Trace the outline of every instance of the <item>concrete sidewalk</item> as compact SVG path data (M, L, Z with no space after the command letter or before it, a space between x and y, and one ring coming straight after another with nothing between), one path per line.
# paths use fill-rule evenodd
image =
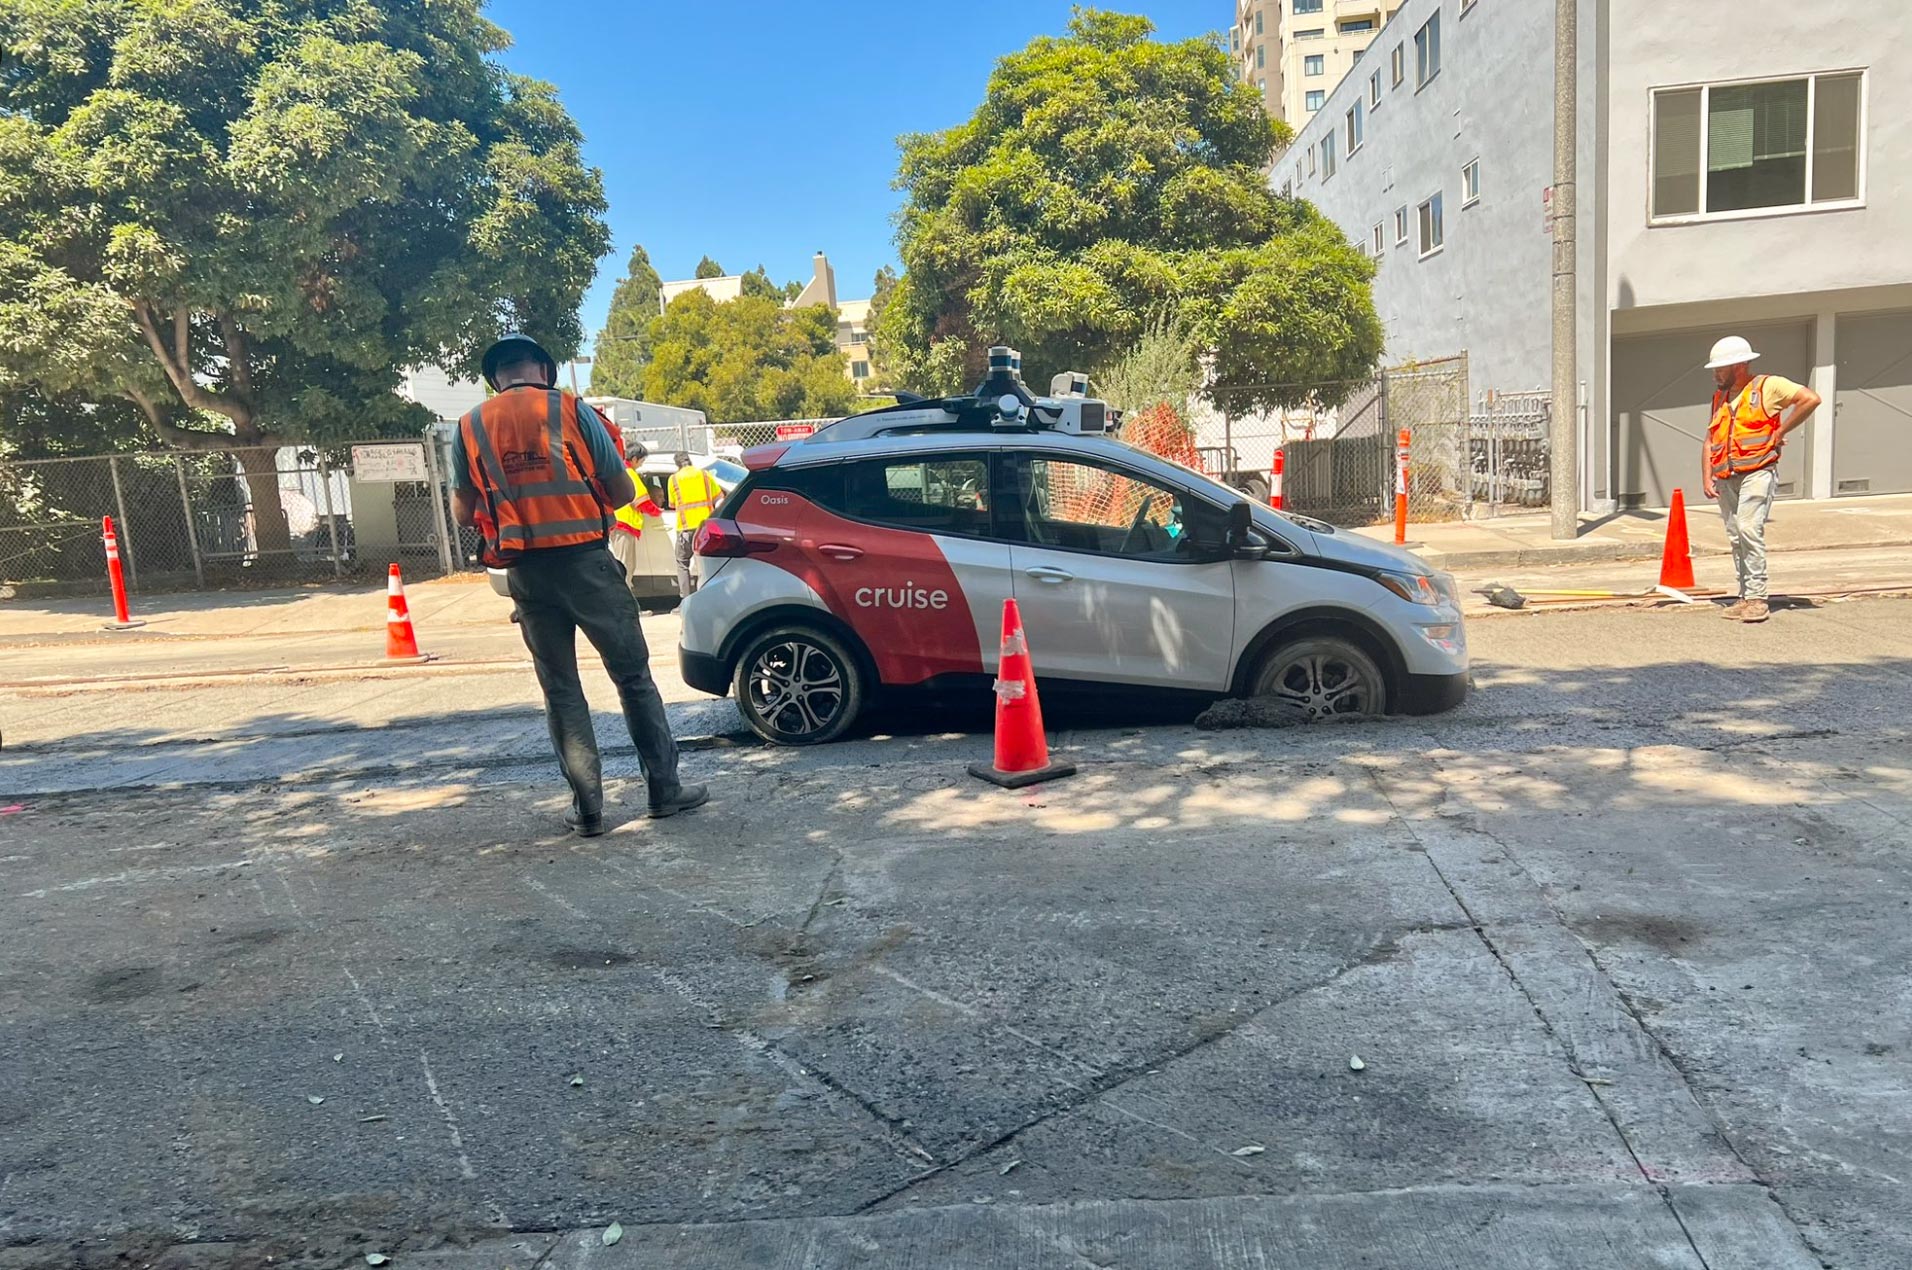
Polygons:
M1643 509L1601 517L1583 516L1578 537L1570 541L1554 541L1545 512L1462 522L1409 524L1408 542L1430 565L1445 569L1532 567L1660 558L1668 523L1665 509ZM1912 545L1912 494L1816 501L1787 499L1776 504L1769 526L1767 547L1774 552ZM1695 555L1725 555L1729 549L1717 507L1695 489L1686 508L1690 539ZM1393 541L1391 523L1354 531L1385 541Z

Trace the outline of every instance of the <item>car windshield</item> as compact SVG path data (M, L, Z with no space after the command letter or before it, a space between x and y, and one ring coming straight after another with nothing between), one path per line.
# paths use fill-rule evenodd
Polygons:
M706 468L723 485L733 487L742 483L749 475L748 470L741 465L719 457L708 464Z

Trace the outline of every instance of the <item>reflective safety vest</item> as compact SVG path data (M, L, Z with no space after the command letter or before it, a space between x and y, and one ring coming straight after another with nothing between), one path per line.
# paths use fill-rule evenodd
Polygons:
M594 476L590 452L582 433L578 399L567 392L518 385L496 395L461 418L460 427L471 483L479 493L476 522L485 540L485 562L497 568L515 563L527 551L579 545L605 538L611 521L607 500Z
M1735 477L1770 467L1779 462L1780 410L1767 407L1763 390L1766 376L1754 377L1736 399L1728 400L1724 393L1715 392L1708 440L1710 471L1715 480Z
M669 499L677 515L677 527L680 532L694 531L712 516L723 498L723 492L717 480L706 472L693 466L686 466L671 477L668 486Z
M632 538L641 538L644 526L644 518L661 516L661 511L648 494L637 465L631 463L626 467L636 489L634 502L615 509L613 532L629 534Z

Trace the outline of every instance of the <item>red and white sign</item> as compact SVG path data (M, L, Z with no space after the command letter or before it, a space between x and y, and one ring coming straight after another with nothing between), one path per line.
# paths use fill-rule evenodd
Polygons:
M809 422L778 423L775 428L775 439L780 441L800 439L812 435L817 429L817 424Z

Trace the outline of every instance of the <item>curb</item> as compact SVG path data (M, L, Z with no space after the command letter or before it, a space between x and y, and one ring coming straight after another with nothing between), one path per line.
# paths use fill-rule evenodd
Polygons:
M1446 552L1410 548L1431 567L1444 570L1479 568L1522 568L1616 562L1656 561L1662 558L1664 548L1645 544L1595 542L1549 547L1528 547ZM1768 546L1769 556L1815 552L1912 546L1912 535L1855 542L1838 542L1782 547ZM1694 558L1723 557L1729 554L1726 549L1696 546L1690 551Z

